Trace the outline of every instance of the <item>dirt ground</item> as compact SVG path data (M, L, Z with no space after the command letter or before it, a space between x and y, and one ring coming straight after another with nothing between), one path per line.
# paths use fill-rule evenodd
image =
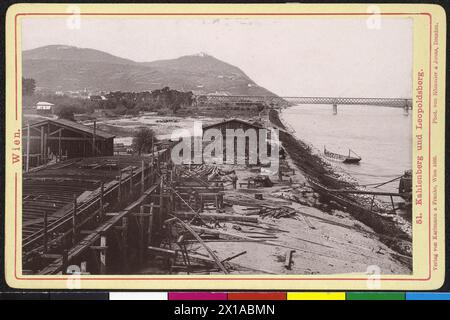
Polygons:
M214 229L237 237L218 240L204 240L206 245L222 260L246 251L245 253L231 260L231 273L238 274L332 274L367 273L369 266L378 266L382 274L410 274L410 258L400 255L382 243L375 232L347 213L329 208L317 200L317 195L311 192L302 173L296 167L288 156L283 165L285 173L281 182L277 174L270 176L270 180L274 183L272 187L247 188L246 183L249 178L258 174L256 168L247 168L243 166L220 166L225 170L235 169L239 185L235 191L230 183L226 185L224 201L230 205L225 208L227 213L245 215L258 218L258 223L237 222L219 222ZM259 202L255 198L255 194L261 194L264 203L291 208L294 213L288 217L276 218L268 216L263 217L254 210L249 210L248 206L235 204L238 202ZM193 243L188 246L188 251L208 257L207 251L199 243ZM304 204L281 199L287 194L294 191L301 194ZM292 250L292 263L286 267L286 260ZM239 183L243 183L242 188Z

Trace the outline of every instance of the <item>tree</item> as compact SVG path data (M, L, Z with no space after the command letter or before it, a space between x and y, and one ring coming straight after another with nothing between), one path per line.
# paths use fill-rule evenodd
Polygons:
M31 96L34 94L36 86L36 83L34 79L30 78L22 78L22 91L24 96Z
M117 115L125 115L127 112L127 108L126 108L121 104L120 104L116 106L117 107L113 109L113 112Z
M138 153L140 155L144 152L149 152L152 150L153 144L157 139L153 130L147 127L143 127L136 131L133 138L133 147L134 151Z
M75 121L75 117L74 116L76 109L75 107L71 106L62 106L58 108L56 113L59 119L64 119L72 121Z

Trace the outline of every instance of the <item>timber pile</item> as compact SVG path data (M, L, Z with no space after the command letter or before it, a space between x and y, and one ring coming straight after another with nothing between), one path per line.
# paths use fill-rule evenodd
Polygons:
M272 194L275 197L282 199L287 200L307 206L312 207L316 206L319 196L310 186L304 185L299 185L301 186L287 188L280 191Z
M234 221L253 222L257 223L258 222L258 218L256 217L252 217L244 215L232 214L227 214L205 213L199 213L197 214L203 219L201 220L212 221ZM190 219L194 218L194 217L198 215L196 214L192 212L178 212L177 211L176 216L181 218Z
M277 207L285 205L291 205L293 202L289 201L274 199L264 199L262 200L253 198L244 194L234 193L227 193L224 197L224 202L231 205L237 205L251 207L260 207L264 206L273 207Z
M294 217L296 214L296 210L292 208L286 207L273 208L263 207L260 211L259 215L262 217L269 217L278 219L281 218L287 218Z
M249 197L244 195L238 194L229 194L224 197L224 203L232 206L241 213L247 215L258 215L261 217L281 218L285 218L294 217L296 214L296 210L288 206L293 202L281 200L257 199Z
M296 212L282 206L290 203L282 200L261 200L237 193L228 197L228 209L221 206L217 207L215 212L207 211L205 203L207 194L225 196L222 191L218 191L211 181L203 177L208 174L217 174L219 169L209 166L202 165L186 170L186 166L181 168L176 167L174 185L170 187L176 200L175 211L165 220L164 224L167 228L166 238L162 239L160 247L149 246L148 250L153 256L152 261L157 264L162 263L160 266L174 273L184 272L188 274L197 273L207 274L216 273L247 272L272 273L266 270L260 270L237 264L233 260L247 253L234 251L227 254L226 250L217 252L211 249L208 243L215 242L256 242L268 245L281 245L270 241L278 238L276 233L284 231L260 224L260 217L271 217L278 218L292 216ZM239 214L230 208L234 203L250 204L244 214ZM200 196L202 205L198 210L192 195L192 194ZM254 208L258 211L253 214Z
M240 242L245 243L256 242L271 246L284 246L280 243L270 241L278 238L275 233L285 231L277 228L262 226L257 222L234 221L226 226L212 226L208 224L204 226L195 225L191 222L182 221L180 218L175 217L167 220L165 225L168 225L173 240L168 242L168 247L160 248L151 246L147 248L154 256L154 261L165 259L164 265L169 266L170 272L185 272L189 274L196 273L210 274L218 272L223 273L254 271L272 274L273 272L242 265L230 261L248 253L245 251L236 253L216 252L209 247L207 243L221 242L225 243L230 242ZM230 225L232 230L222 229L225 228L230 229ZM229 214L230 218L234 216Z
M227 176L233 171L226 171L214 165L200 164L202 165L197 165L185 166L181 167L180 170L179 177L182 179L188 178L197 177L206 182L211 181L226 181L230 180Z

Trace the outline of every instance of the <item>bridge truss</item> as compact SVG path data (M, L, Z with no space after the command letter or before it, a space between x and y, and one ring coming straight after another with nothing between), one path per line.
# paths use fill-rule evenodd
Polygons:
M260 103L276 107L280 107L299 104L311 104L334 105L364 105L401 108L406 109L412 109L412 99L396 98L366 98L344 97L290 97L268 96L241 96L211 95L196 95L196 101L202 103Z

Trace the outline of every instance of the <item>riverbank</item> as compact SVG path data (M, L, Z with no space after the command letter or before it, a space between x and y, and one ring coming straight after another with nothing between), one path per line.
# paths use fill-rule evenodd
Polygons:
M280 140L295 164L315 186L323 186L326 188L314 188L320 195L320 202L326 203L337 209L348 212L357 219L369 227L379 235L379 239L389 247L403 255L411 256L412 252L411 233L406 230L399 224L395 215L388 214L386 209L378 205L369 211L371 204L368 197L347 194L338 196L325 191L328 189L335 189L358 190L359 187L357 183L342 179L332 168L316 154L313 153L310 146L293 136L280 118L279 113L275 110L269 111L269 121L273 124L280 128ZM375 213L374 210L381 212L381 214Z
M93 119L85 120L80 123L92 127L95 119L98 129L107 132L116 136L116 140L125 145L131 145L132 138L136 130L142 127L151 128L155 133L157 138L161 140L170 139L173 133L177 132L192 135L194 132L194 124L199 123L201 127L222 121L231 115L223 117L219 113L216 117L212 116L203 116L194 114L189 116L173 115L159 115L155 113L144 113L138 116L117 118L117 117L99 116ZM251 118L248 114L239 119L247 120Z

